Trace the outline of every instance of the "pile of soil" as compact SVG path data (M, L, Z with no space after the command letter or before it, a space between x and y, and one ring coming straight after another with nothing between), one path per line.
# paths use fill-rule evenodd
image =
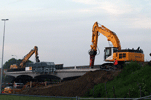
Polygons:
M64 96L71 97L80 96L84 96L86 92L93 88L94 86L95 85L101 83L105 83L105 82L113 80L114 77L118 75L121 71L122 70L112 71L106 71L102 70L98 70L96 71L92 71L88 72L82 76L74 80L69 81L65 82L63 82L54 86L47 86L47 88L45 87L25 89L25 90L20 93L22 94L33 95L37 95L54 96Z

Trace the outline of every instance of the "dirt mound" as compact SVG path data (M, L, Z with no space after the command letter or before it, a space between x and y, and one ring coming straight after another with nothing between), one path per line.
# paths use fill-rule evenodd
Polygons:
M55 86L49 86L46 88L42 88L36 89L38 88L33 88L27 89L21 92L21 94L35 95L39 95L54 96L66 96L70 97L77 96L84 96L84 95L88 90L93 88L94 86L95 85L100 83L104 83L113 79L115 75L116 76L122 71L108 71L98 70L96 71L92 71L88 72L82 76L74 80L61 83Z

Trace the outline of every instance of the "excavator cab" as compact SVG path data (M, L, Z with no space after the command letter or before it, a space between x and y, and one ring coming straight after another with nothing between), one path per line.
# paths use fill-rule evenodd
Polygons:
M119 48L113 47L105 47L104 52L104 60L106 61L114 59L113 58L113 53L119 50L117 49Z

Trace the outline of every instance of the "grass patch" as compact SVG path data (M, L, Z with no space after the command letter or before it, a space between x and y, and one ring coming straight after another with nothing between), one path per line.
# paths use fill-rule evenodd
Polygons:
M99 84L93 87L95 88L86 93L85 97L99 97L103 98L105 97L112 98L116 97L117 98L138 98L144 96L150 95L151 93L151 78L150 76L151 66L147 65L143 66L140 64L136 62L131 62L128 64L124 65L124 69L123 70L118 76L114 78L115 79L106 83L106 91L105 88L105 83L103 83ZM113 89L114 86L114 91Z

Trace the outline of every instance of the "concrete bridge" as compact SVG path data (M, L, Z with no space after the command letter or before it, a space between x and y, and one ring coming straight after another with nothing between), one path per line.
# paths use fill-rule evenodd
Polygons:
M17 77L21 75L27 75L32 77L33 78L40 75L50 75L58 77L61 79L69 77L81 76L85 74L85 73L89 71L93 71L98 70L98 68L96 69L97 68L93 69L90 68L86 69L63 69L57 70L54 72L45 74L43 73L38 73L30 71L19 71L9 72L5 72L6 75L8 75L12 76Z
M92 71L99 70L99 68L92 68L94 69L88 68L76 68L76 67L73 69L74 68L70 69L57 69L53 72L49 73L41 73L33 72L32 70L24 71L18 71L6 72L4 73L8 76L14 76L12 77L16 78L20 77L20 79L23 79L23 76L26 76L26 80L28 76L28 80L30 79L39 78L37 77L45 78L43 77L51 79L57 79L62 80L67 78L71 78L78 77L83 75L87 72Z

